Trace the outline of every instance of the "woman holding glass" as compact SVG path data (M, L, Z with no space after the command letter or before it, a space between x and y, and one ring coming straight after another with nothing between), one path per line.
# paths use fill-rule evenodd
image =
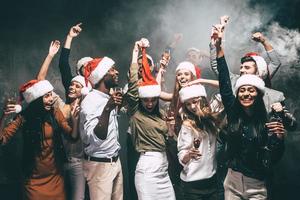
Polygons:
M218 114L213 113L206 98L206 89L201 85L194 85L192 86L184 87L179 92L180 99L183 104L182 108L180 112L183 122L179 133L177 146L179 151L178 155L179 161L183 167L180 175L182 188L184 199L217 199L216 162L216 146L218 129L216 124L217 120L215 115Z
M66 158L64 152L61 136L62 133L66 134L71 139L75 139L79 136L77 131L79 107L78 100L71 109L71 126L67 121L60 110L53 107L53 95L52 97L53 86L46 80L39 81L37 80L31 80L25 84L20 88L20 92L25 100L28 104L28 107L18 114L15 119L3 128L4 125L1 120L0 137L0 145L6 145L16 133L18 129L22 128L23 138L24 142L23 147L23 157L22 164L24 183L24 199L37 200L43 199L44 200L65 200L64 182L62 168ZM3 120L9 113L10 108L6 107Z
M133 52L132 61L129 74L129 80L127 97L130 119L130 124L133 142L136 150L140 153L139 160L136 167L135 174L135 185L138 195L138 199L142 200L165 199L171 200L176 198L174 192L168 173L168 163L166 153L166 140L168 129L166 122L160 109L158 101L160 93L160 87L152 76L150 70L146 55L146 49L144 49L150 45L147 39L143 39L140 41L136 42ZM142 81L138 81L138 62L137 64L139 49L142 48Z

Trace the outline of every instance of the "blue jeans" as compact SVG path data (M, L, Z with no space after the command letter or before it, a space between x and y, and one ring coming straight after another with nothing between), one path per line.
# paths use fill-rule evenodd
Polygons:
M67 162L64 167L65 177L65 183L66 189L67 199L72 200L84 200L85 194L85 180L83 172L83 160L78 158L73 157L69 157Z

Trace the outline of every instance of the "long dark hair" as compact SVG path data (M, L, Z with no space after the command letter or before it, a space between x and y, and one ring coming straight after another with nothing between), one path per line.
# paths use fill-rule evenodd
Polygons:
M53 147L54 152L55 164L60 173L66 157L63 150L63 146L60 133L60 129L56 120L54 116L54 111L53 107L50 111L45 110L43 102L43 97L39 97L39 98L30 103L27 108L23 111L21 113L25 121L23 125L23 137L24 141L23 148L23 156L22 165L23 163L24 176L27 180L32 174L32 173L36 166L36 157L41 156L42 148L44 147L46 140L45 135L44 124L45 122L49 123L52 127L53 131Z
M253 105L251 107L253 115L250 117L254 124L255 132L255 137L259 140L257 141L262 141L264 138L264 133L266 133L265 128L265 124L267 121L267 113L263 99L263 94L257 89L258 93ZM241 134L241 129L243 125L249 118L244 110L243 106L240 103L238 96L236 96L233 108L233 112L234 114L232 116L228 117L228 131L232 134Z
M163 118L163 112L162 114L159 108L159 99L157 96L157 101L158 101L155 107L152 112L150 112L143 107L145 106L143 106L141 101L143 100L139 99L139 110L148 115L150 114L151 115L156 115L160 117L161 118Z

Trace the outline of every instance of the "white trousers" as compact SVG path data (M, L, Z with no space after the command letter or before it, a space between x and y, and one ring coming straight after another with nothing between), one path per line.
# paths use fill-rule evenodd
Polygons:
M135 185L137 192L139 200L176 200L175 195L173 187L168 174L168 164L167 157L165 152L146 152L140 154L140 157L136 167L135 176Z

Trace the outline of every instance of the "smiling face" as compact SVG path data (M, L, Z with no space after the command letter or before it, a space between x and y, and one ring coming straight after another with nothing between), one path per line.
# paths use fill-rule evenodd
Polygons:
M53 98L52 91L49 92L44 95L43 96L43 105L45 110L47 111L51 110L51 109L53 105Z
M257 88L253 86L249 85L244 85L239 88L237 96L240 103L244 108L250 108L254 103L257 97L258 93Z
M68 96L71 99L75 99L81 97L82 93L81 95L81 90L83 87L80 83L76 81L72 81L69 87Z
M107 88L112 88L118 86L118 81L119 83L118 77L119 79L119 73L115 66L112 66L108 71L106 75L104 77L104 82Z
M154 110L158 103L158 97L153 97L151 98L141 98L141 103L144 108L149 112L152 112Z
M191 72L191 71L184 69L180 69L182 70L178 70L176 73L176 81L179 83L180 87L181 87L191 81L192 81L193 77L192 73Z

